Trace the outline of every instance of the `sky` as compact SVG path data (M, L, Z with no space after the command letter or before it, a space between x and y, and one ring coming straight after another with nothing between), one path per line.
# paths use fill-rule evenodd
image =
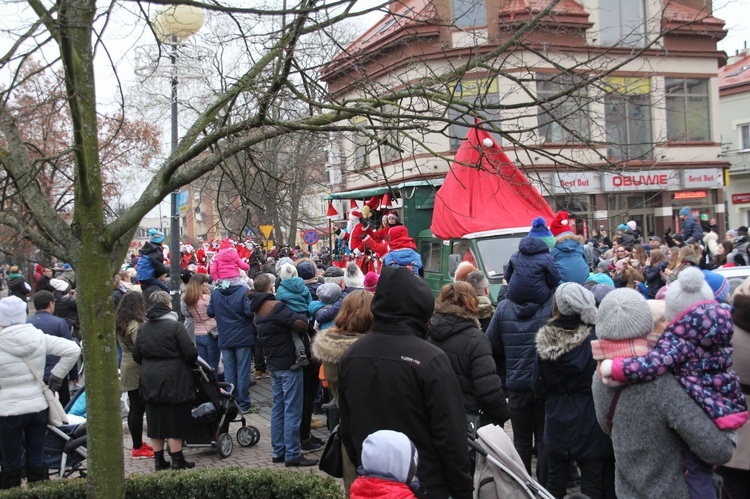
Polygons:
M737 50L741 49L750 43L750 0L714 0L714 16L715 16L725 21L725 27L728 31L727 37L718 43L718 48L725 51L730 56L734 55Z

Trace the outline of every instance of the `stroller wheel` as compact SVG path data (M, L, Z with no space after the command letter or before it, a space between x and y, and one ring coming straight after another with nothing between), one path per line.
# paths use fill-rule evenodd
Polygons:
M250 445L255 445L259 442L260 438L260 433L259 431L256 427L252 426L247 427L252 431L253 437L252 444Z
M254 434L251 427L244 426L239 428L236 435L237 442L243 447L249 447L255 444L254 438Z
M221 458L225 458L231 455L233 448L233 441L231 436L227 433L223 433L219 435L217 443L218 453Z

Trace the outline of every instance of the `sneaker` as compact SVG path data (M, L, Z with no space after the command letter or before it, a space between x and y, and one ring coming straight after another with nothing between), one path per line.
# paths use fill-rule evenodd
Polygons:
M310 361L309 360L304 353L300 354L299 352L297 353L296 362L292 365L291 365L289 369L292 370L296 370L306 366L310 365Z
M262 371L255 371L255 376L254 374L255 380L259 380L262 379L263 375Z
M313 429L317 429L325 427L325 423L318 419L313 417L311 421L310 427Z
M305 453L309 452L313 452L319 450L323 446L319 443L318 443L311 439L307 439L309 440L301 442L301 452Z
M154 452L152 448L146 444L144 444L138 449L132 448L131 455L133 459L150 459L154 457Z
M272 456L272 463L276 463L277 464L285 462L285 457L286 456L282 455L277 457Z
M321 439L313 435L309 438L311 438L313 442L320 444L322 446L326 443Z
M285 467L307 467L314 466L318 464L319 460L315 459L308 459L302 456L294 460L285 462Z
M259 414L260 412L260 407L256 406L251 406L251 407L243 409L240 411L244 414Z

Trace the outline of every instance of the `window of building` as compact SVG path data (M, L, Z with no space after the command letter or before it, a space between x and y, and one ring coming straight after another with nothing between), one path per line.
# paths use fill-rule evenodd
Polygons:
M368 135L363 132L355 132L354 136L355 154L355 167L359 169L368 167L370 163L369 156L371 149L371 141ZM353 120L353 125L365 125L365 118L360 118Z
M747 151L745 150L750 150L750 124L744 124L739 126L739 138L740 150Z
M665 78L665 85L668 140L673 141L699 141L706 142L710 140L710 121L708 83L708 79L682 78Z
M383 121L385 126L395 128L390 130L385 130L382 135L385 139L381 149L384 162L394 161L400 158L400 136L398 132L398 127L400 123L398 115L398 108L395 106L386 106L383 111L391 115Z
M562 75L554 76L538 75L537 86L537 96L539 100L538 111L539 135L544 138L544 143L578 143L586 141L589 136L589 120L586 88L578 87L576 79ZM554 98L566 92L570 92L562 97Z
M646 37L644 0L599 0L600 43L604 45L622 45L630 47L641 47L645 45Z
M604 81L611 91L604 99L605 109L605 124L607 143L607 156L610 161L646 160L653 158L653 147L651 117L650 90L650 83L648 79L614 78L609 78Z
M500 103L497 81L477 80L465 80L456 85L454 94L456 99L467 102L471 109L465 111L452 108L448 108L448 117L452 122L449 128L450 144L450 150L457 150L477 118L482 116L485 130L501 129L500 114L499 110L487 106L496 106ZM499 145L501 140L499 134L493 133L493 137ZM476 110L476 114L472 114L471 110Z
M470 28L482 26L486 26L486 6L484 0L452 0L453 18L455 27L460 28Z
M432 242L426 241L421 243L420 254L425 272L440 272L442 244L439 242Z

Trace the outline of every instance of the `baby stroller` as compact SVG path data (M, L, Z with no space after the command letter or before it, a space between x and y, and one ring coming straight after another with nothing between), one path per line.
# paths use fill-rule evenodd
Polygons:
M228 383L218 383L213 374L212 370L204 360L199 358L193 370L196 387L196 399L193 406L191 427L184 446L196 448L206 447L217 448L220 458L225 458L231 455L234 445L232 437L228 433L230 422L241 421L241 425L236 434L237 442L244 447L254 446L260 439L260 431L255 427L246 425L245 418L233 396L234 386Z
M85 462L87 458L87 436L85 419L77 416L69 415L69 423L58 427L48 424L45 439L45 463L51 476L57 476L61 478L67 478L78 472L82 478L86 473ZM84 392L82 387L74 395L66 407L67 413L70 409Z
M511 440L501 427L494 425L488 425L478 429L476 442L469 437L469 445L477 452L476 469L474 476L474 489L473 498L478 499L534 499L538 498L549 499L554 499L552 495L548 492L528 474Z

